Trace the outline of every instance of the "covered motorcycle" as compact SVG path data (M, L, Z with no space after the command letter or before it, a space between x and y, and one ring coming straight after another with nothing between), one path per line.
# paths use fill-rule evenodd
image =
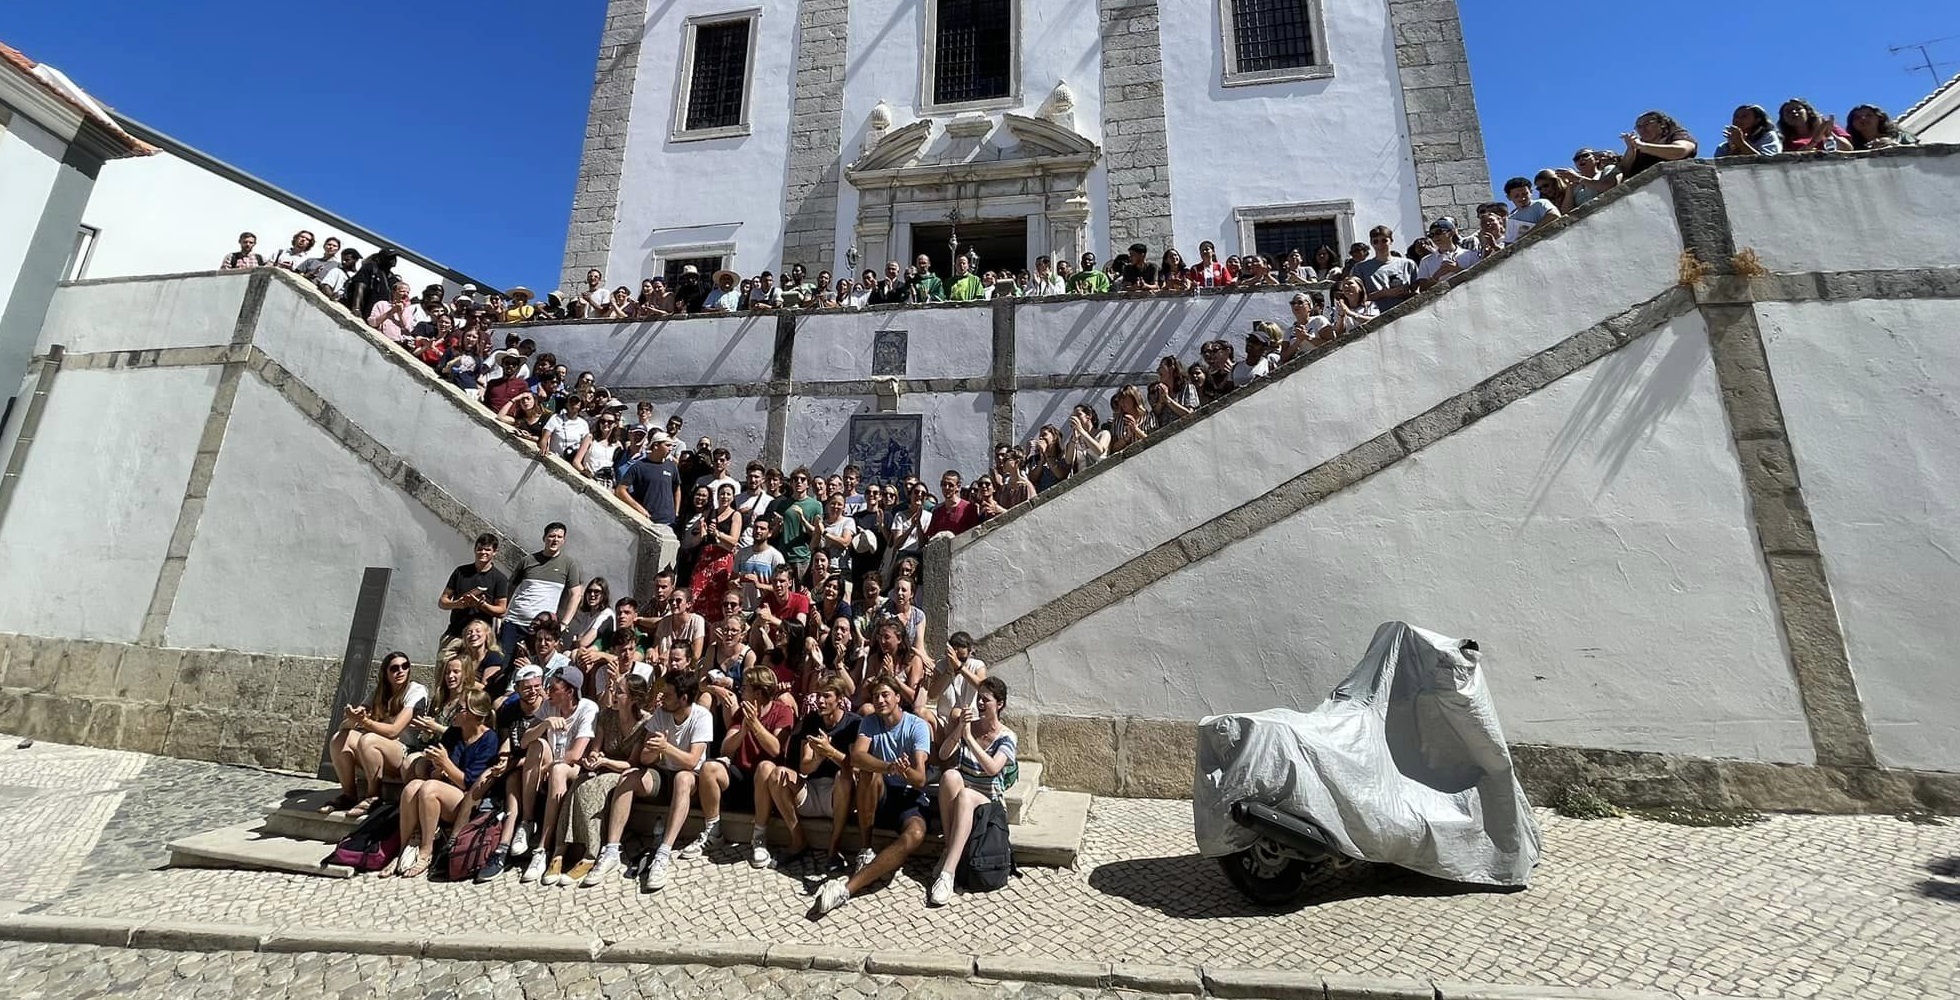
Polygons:
M1219 859L1235 885L1260 902L1278 902L1297 894L1315 869L1357 860L1396 865L1436 877L1491 886L1524 886L1540 852L1540 838L1485 686L1476 642L1455 640L1397 621L1379 626L1365 656L1323 704L1306 713L1285 709L1204 718L1199 725L1194 802L1195 836L1202 855Z

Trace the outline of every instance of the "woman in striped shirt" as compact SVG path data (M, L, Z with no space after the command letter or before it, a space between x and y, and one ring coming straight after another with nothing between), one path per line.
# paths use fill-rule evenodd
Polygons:
M1007 699L1007 686L997 677L989 676L979 681L975 706L971 713L964 707L954 708L949 714L937 751L940 758L959 762L942 773L936 797L940 807L945 849L927 899L930 906L945 906L953 894L954 874L972 830L975 810L986 803L1002 799L1017 755L1017 737L999 721Z

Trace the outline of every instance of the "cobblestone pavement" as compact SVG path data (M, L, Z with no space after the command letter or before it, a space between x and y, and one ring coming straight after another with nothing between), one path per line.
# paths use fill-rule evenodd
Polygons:
M394 957L232 952L192 953L38 944L0 944L0 997L64 999L117 995L156 1000L198 1000L217 998L317 1000L387 998L442 1000L522 996L525 1000L731 1000L735 998L827 997L847 1000L1148 1000L1148 994L1010 982L999 983L746 967L611 965L587 963L487 963Z
M74 881L35 912L357 930L396 927L422 935L517 931L733 940L1177 965L1213 964L1407 980L1433 979L1780 997L1948 997L1960 973L1960 826L1919 824L1890 817L1781 817L1743 828L1692 828L1632 819L1576 821L1539 811L1547 851L1530 890L1513 893L1471 891L1393 870L1363 870L1324 881L1303 905L1272 912L1242 902L1212 863L1194 855L1188 802L1098 799L1077 870L1033 870L996 894L959 896L944 910L923 907L926 863L912 865L894 882L816 923L805 919L810 881L799 870L755 871L746 866L746 848L678 864L672 884L657 896L641 896L623 881L585 890L521 885L513 873L491 886L196 870L110 870ZM299 781L213 765L171 762L169 766L218 775L195 783L194 795L250 816ZM14 796L0 801L0 843L27 843L31 806ZM143 808L129 801L109 824L145 823ZM144 799L171 814L172 790L156 789ZM37 840L33 856L61 865ZM241 821L213 814L206 827ZM237 781L236 796L210 790Z

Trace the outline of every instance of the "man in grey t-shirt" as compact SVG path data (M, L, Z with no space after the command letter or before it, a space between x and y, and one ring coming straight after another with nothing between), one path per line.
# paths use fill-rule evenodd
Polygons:
M1406 258L1393 255L1393 232L1388 226L1376 226L1370 232L1370 242L1374 252L1372 257L1352 265L1351 274L1361 281L1368 300L1374 302L1383 313L1399 304L1412 294L1416 280L1416 266Z

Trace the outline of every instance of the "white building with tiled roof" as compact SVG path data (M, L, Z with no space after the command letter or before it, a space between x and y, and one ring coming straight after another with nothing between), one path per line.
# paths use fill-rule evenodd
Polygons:
M1899 126L1914 134L1924 143L1960 143L1960 75L1956 75L1906 111L1898 120Z

